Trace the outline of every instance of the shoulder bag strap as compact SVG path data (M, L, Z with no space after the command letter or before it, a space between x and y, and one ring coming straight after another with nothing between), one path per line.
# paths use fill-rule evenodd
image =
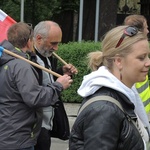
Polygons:
M123 108L119 102L120 101L118 101L112 97L110 96L106 96L102 95L100 96L96 96L90 99L82 105L78 113L78 117L80 113L90 104L97 101L108 101L113 103L119 107L123 112L128 119L128 120L132 122L139 131L139 128L137 124L137 122L136 122L127 115L129 114L126 114L124 110L123 109Z
M78 113L78 115L90 104L97 101L108 101L114 103L124 112L124 111L121 105L117 100L110 96L105 96L101 95L103 96L96 96L90 99L82 105Z

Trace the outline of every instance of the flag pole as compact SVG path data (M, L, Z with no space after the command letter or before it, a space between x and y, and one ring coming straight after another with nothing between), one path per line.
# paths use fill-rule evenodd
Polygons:
M20 17L20 21L23 22L24 22L24 0L21 0L21 6Z
M61 75L55 72L53 72L53 71L46 68L40 65L38 65L38 64L31 61L25 58L10 51L6 49L1 50L1 46L0 49L0 51L2 51L10 55L23 60L38 68L47 72L57 77L61 77Z
M59 56L54 52L52 54L65 65L69 64L66 62Z

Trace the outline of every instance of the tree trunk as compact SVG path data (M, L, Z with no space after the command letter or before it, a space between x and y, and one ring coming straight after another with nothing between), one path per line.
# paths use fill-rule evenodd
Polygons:
M100 15L99 20L99 38L101 39L106 32L112 28L116 26L117 12L117 1L107 0L100 0L100 13L99 17Z
M99 19L99 29L98 33L99 35L99 39L110 29L115 26L116 26L117 10L117 1L107 0L100 0ZM83 20L83 34L82 39L85 40L94 40L95 28L95 24L96 6L96 0L84 0Z

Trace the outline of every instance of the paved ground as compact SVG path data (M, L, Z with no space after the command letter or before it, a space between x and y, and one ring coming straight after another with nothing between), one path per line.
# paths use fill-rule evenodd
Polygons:
M76 117L80 104L65 103L65 107L68 117L71 129L72 127L72 126L76 118L75 115ZM69 150L68 147L68 139L67 141L63 141L55 138L52 138L52 142L51 149L49 150ZM150 150L150 143L149 146L147 149L148 150Z
M72 127L72 126L76 118L76 116L80 106L80 104L76 104L75 102L75 104L71 103L65 103L65 105L64 105L68 116L70 127L71 129Z
M68 116L70 127L71 129L72 127L72 126L76 118L76 117L80 104L65 103L65 108ZM55 138L52 138L52 141L51 150L68 150L68 139L67 141L63 141Z
M57 139L52 138L52 142L51 149L49 150L68 150L68 140L66 141L64 141Z

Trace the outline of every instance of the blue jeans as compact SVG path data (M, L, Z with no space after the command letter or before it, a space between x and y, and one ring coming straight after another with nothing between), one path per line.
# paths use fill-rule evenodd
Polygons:
M20 149L18 150L34 150L34 147L35 146L31 147Z

